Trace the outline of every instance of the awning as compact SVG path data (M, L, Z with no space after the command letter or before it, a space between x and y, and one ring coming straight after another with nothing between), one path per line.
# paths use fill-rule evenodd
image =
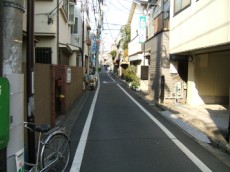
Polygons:
M136 54L138 55L130 56L129 58L129 62L133 61L142 60L143 58L143 54Z
M65 44L59 43L59 48L64 49L62 50L66 52L64 53L71 54L73 53L72 49L67 45L69 44Z
M80 51L80 48L76 46L68 44L69 48L73 51Z
M63 48L65 52L71 54L75 51L80 51L80 48L73 45L67 44L59 43L59 48Z
M56 33L51 33L39 32L35 32L34 35L40 37L55 37L56 35Z

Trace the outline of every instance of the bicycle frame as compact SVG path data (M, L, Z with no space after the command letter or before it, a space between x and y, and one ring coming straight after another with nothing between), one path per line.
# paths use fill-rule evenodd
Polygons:
M29 171L30 172L43 172L47 170L53 165L55 164L60 157L62 157L62 153L58 152L50 147L48 145L49 140L54 136L60 134L60 135L64 135L67 139L66 145L65 145L63 150L65 150L69 144L69 138L68 136L65 128L60 126L57 126L44 133L44 137L42 138L41 139L42 131L39 132L39 135L37 144L38 146L36 160L36 164L29 163L25 162L25 165L29 165L27 166L32 167ZM54 152L53 156L55 154L57 155L56 158L52 160L52 162L45 167L43 168L41 164L44 148L48 146L48 148ZM24 127L34 132L36 131L36 129L32 129L29 125L35 125L34 123L24 122Z
M44 149L44 145L47 145L49 140L50 140L52 136L59 134L61 134L65 135L68 139L68 141L65 146L64 148L65 150L68 145L69 139L69 138L66 133L62 131L63 127L58 126L54 128L55 129L47 133L47 135L44 139L44 140L41 141L41 143ZM56 163L56 162L59 158L61 156L59 152L57 152L50 147L48 147L52 150L58 155L48 166L40 170L40 172L43 172L48 169L54 164ZM42 158L42 154L43 150L41 150L40 157L40 161Z

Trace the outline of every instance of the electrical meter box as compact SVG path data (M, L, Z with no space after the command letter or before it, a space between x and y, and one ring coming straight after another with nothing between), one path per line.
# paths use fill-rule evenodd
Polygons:
M9 126L10 124L9 109L10 108L9 103L10 96L9 89L9 83L7 79L2 77L0 77L0 150L1 150L6 147L9 140Z

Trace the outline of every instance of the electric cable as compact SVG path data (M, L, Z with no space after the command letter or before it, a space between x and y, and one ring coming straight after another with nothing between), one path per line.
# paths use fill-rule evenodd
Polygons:
M113 37L112 33L109 27L109 25L107 25L108 27L108 29L110 32L111 37L113 41L115 41ZM107 18L106 16L105 18L107 23L108 23Z

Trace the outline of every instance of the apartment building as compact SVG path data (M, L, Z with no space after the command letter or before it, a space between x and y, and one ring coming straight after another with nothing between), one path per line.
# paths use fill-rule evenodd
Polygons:
M133 1L128 19L128 20L127 24L130 25L131 31L130 41L128 45L128 60L130 63L130 65L134 67L137 76L140 80L140 88L143 92L148 90L148 69L149 63L148 61L149 59L145 57L144 43L146 39L147 35L146 36L147 26L147 17L144 13L144 9L146 8L147 4L147 0L146 1L142 1L138 2L137 1Z
M76 5L76 0L35 0L34 21L34 33L36 41L35 47L34 70L34 99L36 122L45 122L54 125L59 115L64 113L70 107L73 102L81 93L83 89L83 60L82 56L83 52L82 44L73 41L77 30L78 32L82 25L81 10ZM80 41L82 38L78 38Z
M184 1L178 0L172 0L170 6L170 56L179 75L183 76L187 75L187 103L195 105L211 103L218 104L228 104L229 99L230 77L230 19L229 15L230 3L228 0L188 0ZM187 59L187 64L184 63Z
M145 10L149 18L147 37L145 44L145 55L148 60L149 58L148 83L148 91L155 101L159 101L163 102L166 100L173 101L177 101L180 99L184 99L184 91L181 87L177 90L177 85L182 85L183 82L181 78L180 78L175 70L173 70L173 65L169 58L169 32L170 28L169 21L169 13L170 13L169 9L170 1L168 0L149 0L148 5Z

